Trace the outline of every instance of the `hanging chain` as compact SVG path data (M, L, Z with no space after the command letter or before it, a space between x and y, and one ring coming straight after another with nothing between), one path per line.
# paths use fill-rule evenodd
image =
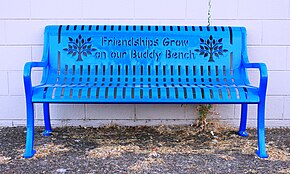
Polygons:
M208 19L207 17L208 21L206 22L208 22L208 26L212 25L211 24L211 7L212 5L211 0L209 0L208 3Z

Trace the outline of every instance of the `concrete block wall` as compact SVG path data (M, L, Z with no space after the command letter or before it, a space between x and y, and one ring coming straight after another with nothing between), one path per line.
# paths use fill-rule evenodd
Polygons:
M60 0L52 0L48 1L42 0L0 0L0 55L1 59L0 68L0 126L10 126L25 125L25 102L22 77L24 63L28 61L41 61L44 26L51 24L106 24L187 25L207 25L208 0ZM211 25L220 25L246 26L248 31L248 49L250 62L267 62L269 73L269 84L267 101L266 126L270 127L285 126L290 126L290 0L281 0L277 1L269 0L212 0L211 15ZM82 105L75 105L51 105L51 112L53 126L72 125L95 126L111 123L125 124L129 125L144 124L150 125L162 123L167 124L189 124L198 116L193 105ZM240 114L240 105L218 105L216 110L217 114L211 116L229 124L238 125ZM256 126L256 105L249 107L249 126ZM36 125L42 125L42 108L41 104L35 104ZM259 74L255 71L250 71L251 82L258 85ZM33 74L33 84L39 83L41 76L41 71L35 70Z

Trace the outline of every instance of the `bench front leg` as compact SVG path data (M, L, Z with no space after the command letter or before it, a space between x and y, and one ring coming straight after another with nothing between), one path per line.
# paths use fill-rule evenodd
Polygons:
M256 154L261 158L267 158L268 156L266 151L265 136L265 97L258 105L258 116L257 127L258 145L258 150L256 150Z
M26 104L27 122L26 143L26 148L23 156L25 157L23 158L30 158L37 152L33 149L34 143L34 108L32 100L32 91L31 72L33 67L46 67L47 63L43 62L29 62L25 64L24 70L24 74L23 76L24 80L24 84L26 100Z
M27 117L27 124L26 141L26 150L25 148L24 158L29 158L33 157L33 155L37 152L33 149L34 143L34 108L33 104L30 99L26 99Z
M245 68L254 68L259 69L260 73L259 94L259 98L260 100L258 104L258 111L257 115L258 115L257 122L257 126L258 144L258 149L256 152L257 155L261 158L267 158L268 156L266 152L265 135L265 109L266 93L268 77L267 68L265 64L261 63L248 63L244 64Z

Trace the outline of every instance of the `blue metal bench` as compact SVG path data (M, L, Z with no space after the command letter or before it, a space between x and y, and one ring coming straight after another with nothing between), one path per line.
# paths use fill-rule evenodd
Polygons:
M25 65L24 72L24 80L26 97L27 117L27 126L26 149L24 157L28 158L36 154L33 148L34 138L34 103L43 103L45 128L44 135L49 136L52 131L50 123L49 103L92 103L99 104L109 103L113 104L126 103L134 103L143 104L154 103L159 104L164 103L187 104L242 104L240 128L238 134L242 136L249 136L246 132L246 125L248 104L258 104L258 122L257 126L258 140L258 146L257 155L262 158L266 158L264 123L265 115L265 103L267 83L267 70L264 63L249 63L247 54L246 39L246 28L240 27L154 26L94 26L90 25L86 26L47 26L45 30L44 46L42 62L30 62ZM247 68L256 68L260 70L260 83L258 88L253 86L248 82ZM43 67L43 75L41 83L35 87L31 85L31 70L35 67Z

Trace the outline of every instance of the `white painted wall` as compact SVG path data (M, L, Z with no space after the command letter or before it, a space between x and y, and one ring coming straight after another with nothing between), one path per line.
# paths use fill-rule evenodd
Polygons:
M22 76L24 63L28 61L41 61L44 27L49 24L119 24L200 25L207 25L207 12L208 4L207 0L76 0L0 0L0 55L1 59L0 68L0 126L24 125L26 117ZM269 84L267 102L266 126L270 127L279 126L290 126L290 0L212 0L212 25L231 25L246 26L248 30L248 46L250 62L267 62L269 73ZM170 124L183 123L190 123L196 116L193 106L167 105L51 105L51 115L54 126L69 125L85 125L94 126L113 122L121 124L147 124L166 123ZM220 105L216 108L219 115L212 116L228 123L238 125L240 113L240 106L228 105ZM249 121L251 127L256 125L256 106L251 106L249 110ZM42 110L41 105L36 105L36 111L37 125L42 125ZM252 82L257 84L259 77L257 71L250 71ZM34 74L34 84L40 80L41 72L36 70Z

